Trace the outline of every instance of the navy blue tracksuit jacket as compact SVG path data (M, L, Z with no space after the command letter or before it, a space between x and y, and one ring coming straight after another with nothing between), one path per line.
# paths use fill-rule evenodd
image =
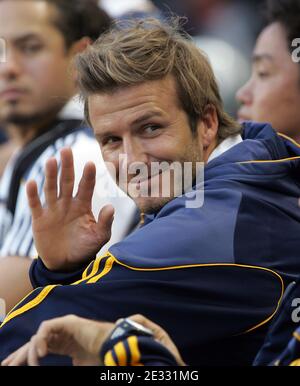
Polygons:
M70 273L48 271L40 259L33 262L30 275L35 290L14 308L4 321L0 330L0 360L5 357L30 339L42 321L72 313L82 317L110 321L137 313L143 314L166 329L177 345L185 362L191 365L250 365L263 341L269 322L276 313L284 291L284 286L300 274L300 210L299 206L300 188L300 149L297 144L283 136L277 135L269 125L246 123L243 132L243 141L209 163L205 168L204 203L200 208L186 208L186 196L178 197L167 204L155 215L147 217L144 225L121 242L111 247L108 254L97 258L81 270ZM71 364L68 358L50 355L44 359L43 364Z

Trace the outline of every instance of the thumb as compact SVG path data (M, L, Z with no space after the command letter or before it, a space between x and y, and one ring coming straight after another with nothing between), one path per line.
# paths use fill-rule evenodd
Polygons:
M97 232L101 243L105 243L108 242L111 236L111 231L112 225L114 218L114 213L115 211L113 206L109 204L110 205L105 205L101 210L98 216L97 228Z

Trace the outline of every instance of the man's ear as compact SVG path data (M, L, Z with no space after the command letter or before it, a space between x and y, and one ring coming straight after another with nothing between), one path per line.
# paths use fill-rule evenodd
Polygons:
M79 53L83 52L92 42L92 40L88 37L84 37L79 40L73 43L69 49L69 55L74 56Z
M82 52L91 44L92 44L92 40L88 37L84 37L79 40L73 43L69 49L68 51L68 55L70 63L70 73L72 78L75 83L77 82L77 72L74 66L74 59L76 55L81 53Z
M209 104L205 106L204 111L202 116L199 120L197 126L198 136L200 140L204 150L212 147L214 148L217 142L217 134L219 126L219 122L216 109L214 105Z

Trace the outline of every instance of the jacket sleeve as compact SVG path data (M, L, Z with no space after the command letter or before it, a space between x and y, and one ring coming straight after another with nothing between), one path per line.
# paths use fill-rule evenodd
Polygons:
M67 285L77 281L81 279L83 273L87 265L86 263L81 267L75 271L68 272L58 271L50 271L44 264L41 258L39 257L33 261L31 265L29 274L31 282L33 288L42 287L53 284Z
M152 337L130 335L124 336L117 338L112 341L108 340L103 344L100 354L101 362L106 366L178 366L178 365L174 357L170 352L170 351Z
M274 360L268 365L271 366L300 366L300 327L298 327L293 333L292 337L291 337L290 341L288 341L285 348L281 354Z
M292 358L297 359L299 358L295 358L296 353L300 358L299 331L299 305L298 301L300 297L300 280L293 282L286 288L285 293L276 316L272 321L272 323L269 328L262 346L258 352L253 363L254 366L279 365L288 365L288 359L292 363ZM298 333L296 329L298 326Z

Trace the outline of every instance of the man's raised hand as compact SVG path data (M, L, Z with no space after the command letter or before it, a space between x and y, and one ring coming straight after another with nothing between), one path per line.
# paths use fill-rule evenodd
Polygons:
M79 185L77 194L73 198L74 178L74 170L72 149L66 148L61 151L61 175L59 183L59 193L57 184L58 174L58 168L56 159L52 158L47 161L45 172L46 176L44 190L46 204L43 208L38 195L36 181L29 181L27 185L27 193L29 205L32 213L32 223L34 240L39 255L48 269L53 270L73 270L84 263L88 263L105 243L110 240L114 209L110 204L103 207L96 222L91 209L92 198L95 185L96 169L94 164L90 162L86 164Z

